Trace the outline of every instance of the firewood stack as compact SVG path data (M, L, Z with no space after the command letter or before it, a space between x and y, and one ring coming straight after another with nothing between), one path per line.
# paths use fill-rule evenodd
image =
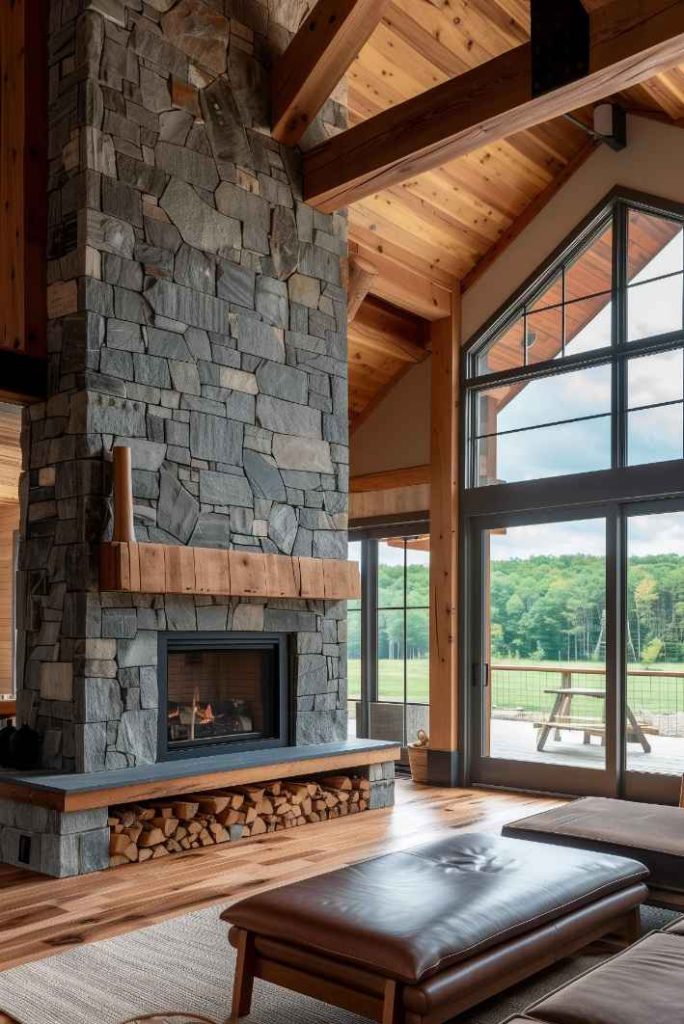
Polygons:
M371 783L366 778L335 775L306 780L282 780L191 795L178 800L150 801L110 808L108 822L110 829L110 867L160 858L171 854L220 844L358 813L368 809Z

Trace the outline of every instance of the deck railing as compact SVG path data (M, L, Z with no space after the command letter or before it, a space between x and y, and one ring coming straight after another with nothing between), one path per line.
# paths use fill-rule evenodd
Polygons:
M554 694L545 691L566 688L605 688L606 674L605 667L579 664L559 666L493 663L491 669L491 717L510 720L533 721L550 712L555 699ZM661 668L645 669L630 668L627 673L627 701L639 722L655 728L660 735L684 736L684 671ZM585 697L575 697L573 703L573 713L579 717L593 718L597 716L596 700Z

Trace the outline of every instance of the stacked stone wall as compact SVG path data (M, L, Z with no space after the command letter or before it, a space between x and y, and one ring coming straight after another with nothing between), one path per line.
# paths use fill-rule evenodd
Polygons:
M98 590L98 543L111 535L111 448L118 443L131 445L137 540L322 557L346 557L348 474L346 307L343 270L347 234L344 215L323 215L302 203L300 155L269 137L269 66L287 43L308 5L294 0L52 0L49 45L49 399L25 414L20 626L22 656L19 717L43 735L43 763L46 768L89 772L153 762L157 756L157 631L171 629L283 630L295 634L294 694L297 743L342 739L346 734L345 604L105 594ZM310 142L344 125L342 107L332 100L309 133Z

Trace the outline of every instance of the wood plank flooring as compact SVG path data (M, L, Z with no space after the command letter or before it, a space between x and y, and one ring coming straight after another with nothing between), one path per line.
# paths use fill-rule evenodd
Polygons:
M0 970L47 957L80 944L92 942L146 926L215 903L233 901L269 887L294 881L382 853L406 848L450 832L485 831L498 833L504 823L560 803L557 799L507 793L418 787L403 779L397 783L397 805L390 810L368 812L351 819L345 818L230 844L71 879L50 879L27 871L0 865Z

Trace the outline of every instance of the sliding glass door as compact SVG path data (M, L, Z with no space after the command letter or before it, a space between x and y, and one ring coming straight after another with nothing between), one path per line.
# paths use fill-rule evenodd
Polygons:
M605 792L614 785L615 739L609 725L615 714L615 688L606 668L614 639L607 614L608 586L608 528L606 514L584 515L580 518L536 522L514 519L502 524L476 526L472 584L479 593L479 614L475 620L475 650L479 655L472 667L473 774L476 781L569 792Z
M633 511L626 521L626 613L625 632L626 702L625 733L628 741L638 738L640 742L626 742L625 789L628 794L663 799L676 795L676 785L684 772L684 508L667 504L667 510L652 506Z
M684 505L665 499L647 504L625 502L563 516L487 518L471 523L470 576L473 595L470 696L471 780L477 783L579 794L621 795L674 803L684 769Z

